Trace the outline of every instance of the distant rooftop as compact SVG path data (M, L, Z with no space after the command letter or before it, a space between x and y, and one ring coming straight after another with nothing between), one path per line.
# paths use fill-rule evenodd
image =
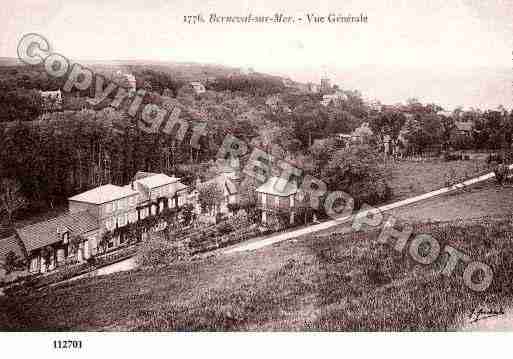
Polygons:
M288 181L280 177L271 177L268 181L256 189L256 192L264 193L279 196L289 196L298 192L298 189L296 183L292 181Z
M473 124L470 122L466 122L456 121L455 124L457 130L461 131L468 132L472 131Z
M90 190L79 194L68 199L70 201L76 201L89 203L94 204L100 204L112 201L126 197L132 195L138 194L138 192L129 188L108 184Z

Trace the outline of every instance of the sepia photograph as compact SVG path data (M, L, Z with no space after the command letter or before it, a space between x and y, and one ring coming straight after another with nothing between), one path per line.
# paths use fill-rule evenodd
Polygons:
M442 0L240 1L23 0L4 3L0 14L0 345L32 334L51 352L77 353L93 346L91 334L107 332L119 339L117 345L184 340L194 347L227 331L226 344L243 337L244 346L266 347L265 341L298 343L322 334L346 344L351 332L364 348L370 340L401 333L401 341L463 331L470 341L475 334L513 332L513 1ZM199 336L183 338L183 332Z

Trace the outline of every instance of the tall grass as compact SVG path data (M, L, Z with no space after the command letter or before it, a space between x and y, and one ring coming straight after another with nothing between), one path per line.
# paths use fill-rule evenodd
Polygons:
M512 299L513 249L513 222L511 217L498 219L484 218L464 222L432 223L414 225L414 233L431 233L443 246L448 244L469 255L473 260L487 262L494 270L493 282L486 291L479 293L467 289L461 276L464 266L460 264L451 277L440 274L448 256L441 256L431 265L420 265L411 259L407 250L400 254L387 244L377 243L378 231L307 238L262 249L253 253L219 257L178 264L164 268L83 281L77 285L16 302L16 298L0 299L0 305L8 305L7 317L0 319L0 327L7 325L11 329L94 329L100 327L104 329L180 331L292 330L309 331L434 331L457 330L466 323L473 309L481 305L509 305ZM83 313L83 306L68 307L78 296L83 304L91 305L91 313ZM21 314L23 323L12 319Z

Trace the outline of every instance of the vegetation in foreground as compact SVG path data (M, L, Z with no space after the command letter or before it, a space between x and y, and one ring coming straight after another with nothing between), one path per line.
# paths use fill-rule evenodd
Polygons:
M453 276L445 277L439 273L447 258L443 255L433 265L423 266L413 261L407 252L400 254L387 245L377 243L377 231L362 232L345 235L335 233L286 242L253 252L174 264L156 269L147 269L76 281L25 297L0 297L0 327L4 330L159 330L163 331L240 330L331 330L351 331L386 330L451 330L460 328L475 308L481 305L510 305L512 297L511 275L513 271L513 219L509 217L500 219L484 218L465 223L461 222L421 224L415 226L415 233L431 233L443 245L449 244L470 255L472 259L488 263L494 269L494 279L490 287L483 293L472 292L465 286L461 277L463 267L457 267Z
M493 170L493 166L487 163L484 159L464 160L446 162L440 159L419 162L405 161L390 162L389 166L390 174L390 179L388 182L392 190L394 199L402 199L421 194L444 187L448 184L452 184L457 183Z

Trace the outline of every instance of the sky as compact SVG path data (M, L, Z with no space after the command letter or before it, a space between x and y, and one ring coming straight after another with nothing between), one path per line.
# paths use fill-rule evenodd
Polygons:
M0 10L0 56L15 57L17 43L24 33L38 32L48 39L53 50L75 59L139 59L209 63L252 67L257 71L286 75L298 81L317 81L325 74L343 88L360 90L365 98L375 98L387 103L401 102L412 96L427 102L437 102L450 109L460 105L467 107L495 107L501 103L511 109L513 100L513 0L492 1L392 0L373 1L367 0L310 1L292 0L255 1L251 0L224 1L172 0L133 1L111 0L16 0L4 4ZM296 24L212 24L207 21L211 13L221 16L244 16L248 14L270 16L276 13L303 18L308 14L326 16L330 13L355 16L366 15L369 21L364 24L310 24L305 20ZM206 20L204 24L185 24L183 16L199 14Z

